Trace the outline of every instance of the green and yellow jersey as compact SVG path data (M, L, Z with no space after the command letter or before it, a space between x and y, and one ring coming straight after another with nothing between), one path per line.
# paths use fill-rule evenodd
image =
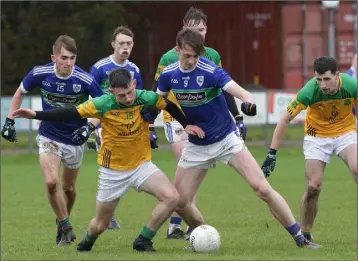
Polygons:
M140 112L142 107L146 104L157 107L159 109L163 110L167 104L164 99L152 91L140 90L136 90L136 98L134 102L131 106L126 106L118 103L113 95L109 93L90 100L78 106L77 109L82 118L97 118L101 120L102 128L102 142L100 150L98 154L98 163L104 167L117 170L131 170L136 168L143 162L151 160L151 152L149 132L149 124L143 120Z
M305 134L320 137L336 137L352 131L356 131L356 124L355 117L352 111L357 101L357 80L346 74L341 73L339 76L339 92L334 95L324 95L319 86L314 78L307 82L305 86L299 91L294 99L288 105L287 110L291 116L295 117L297 115L303 110L307 109L307 112L305 122Z
M163 54L159 62L155 76L155 81L158 81L158 79L164 68L173 63L178 61L180 59L179 58L174 48ZM205 47L205 54L202 56L213 62L218 66L222 67L221 61L219 53L215 50L209 47ZM163 111L163 119L164 123L170 122L174 121L174 119L167 111ZM171 90L168 95L168 100L174 103L180 108L180 106L173 94Z

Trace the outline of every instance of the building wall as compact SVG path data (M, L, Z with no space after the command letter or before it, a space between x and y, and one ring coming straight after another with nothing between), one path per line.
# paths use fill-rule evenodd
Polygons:
M293 3L272 1L268 2L219 2L195 2L195 6L202 9L208 15L208 31L206 39L206 45L216 49L221 55L223 66L237 82L244 86L250 84L260 84L269 89L299 89L307 79L312 76L312 63L315 57L328 54L327 31L327 11L321 9L320 3L311 3L304 6L301 2ZM176 34L182 27L182 19L189 7L194 4L188 2L141 2L128 8L135 8L136 13L140 14L141 20L137 27L133 28L136 34L135 45L132 58L139 66L142 72L144 82L147 87L151 86L160 56L168 50L174 47ZM349 67L354 48L354 23L352 23L354 11L352 2L341 2L337 15L337 59L344 70Z

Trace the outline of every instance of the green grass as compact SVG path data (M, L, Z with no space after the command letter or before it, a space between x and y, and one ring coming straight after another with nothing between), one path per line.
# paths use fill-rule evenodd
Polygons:
M253 141L262 141L266 139L270 141L274 131L275 125L263 125L261 126L248 126L247 136L246 141L248 144ZM31 137L32 142L34 150L36 150L36 138L37 132L27 133L29 132L21 132L17 133L18 142L14 143L7 142L3 138L1 148L5 150L12 149L27 149L29 145L28 146L29 141L29 137ZM304 135L303 130L303 125L289 125L283 140L290 141L298 141L302 140ZM156 131L158 136L158 144L167 144L167 140L166 140L163 128L156 127Z
M55 242L55 234L56 230L53 213L47 201L41 173L36 155L2 155L1 205L2 209L1 226L1 234L2 260L356 260L356 205L356 188L350 173L342 162L335 158L326 169L325 179L320 201L320 207L313 234L317 242L324 247L317 250L296 248L294 242L288 234L270 214L265 204L258 199L241 177L228 167L221 164L209 173L201 187L198 196L198 203L207 223L217 228L222 237L222 246L219 252L214 254L200 254L190 253L183 250L187 243L183 241L169 241L165 239L166 224L158 233L154 240L158 253L142 254L133 251L131 246L134 239L151 214L152 207L157 203L151 196L131 190L121 201L116 211L116 215L121 225L121 229L117 231L107 231L98 239L91 253L76 253L76 244L66 247L56 247ZM299 216L299 202L304 190L304 169L302 151L298 149L283 149L279 152L276 172L270 177L270 182L287 200L297 218ZM97 185L97 169L95 152L88 152L85 156L78 181L77 190L77 200L71 215L71 221L77 234L77 242L82 238L91 219L95 213L95 200ZM156 150L152 160L172 179L176 164L170 152ZM256 148L251 150L260 164L265 156L266 148Z

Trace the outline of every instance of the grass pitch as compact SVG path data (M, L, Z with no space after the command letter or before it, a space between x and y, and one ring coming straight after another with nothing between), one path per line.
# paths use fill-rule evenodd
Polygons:
M156 200L145 193L137 193L132 190L121 200L115 213L122 229L115 231L107 231L98 239L91 253L76 253L76 243L66 247L55 246L55 218L47 200L37 155L31 155L2 155L1 190L1 248L2 260L356 260L356 236L357 226L356 205L356 186L351 175L345 165L335 157L326 169L325 179L319 205L319 211L313 232L316 242L322 245L322 249L298 249L289 235L271 215L265 204L259 200L240 176L227 166L220 164L215 170L211 170L200 188L197 201L207 223L217 228L221 235L222 246L219 252L214 254L200 254L187 252L182 249L187 245L186 241L165 240L167 224L162 227L154 239L154 243L157 253L137 253L132 250L132 242L148 219ZM299 203L304 190L304 170L302 150L298 148L288 148L279 150L276 170L270 178L271 184L285 197L297 218L299 218ZM77 200L70 218L79 242L95 212L95 200L97 185L97 174L96 153L87 152L79 175L77 189ZM153 161L173 180L176 163L170 151L153 151ZM252 152L260 164L264 159L267 148L253 148Z

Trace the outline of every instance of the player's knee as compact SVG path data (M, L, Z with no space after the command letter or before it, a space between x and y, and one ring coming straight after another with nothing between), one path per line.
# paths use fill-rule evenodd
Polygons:
M162 201L166 203L169 206L173 207L173 209L177 207L179 202L180 198L179 194L175 188L173 186L173 189L167 190L165 194L163 196Z
M189 198L184 196L180 196L179 199L177 206L177 208L181 210L182 209L184 209L189 203L190 205L190 201Z
M316 182L309 182L307 188L307 198L309 199L313 198L317 198L319 195L321 191L321 185L323 184Z
M75 194L76 192L76 188L74 184L64 184L62 187L64 193L67 194Z
M270 186L268 182L261 182L256 186L255 185L254 190L257 195L263 200L265 201L269 199L270 197L270 195L273 190L271 186Z
M56 178L49 178L51 179L46 179L45 182L47 190L49 194L53 194L57 191L58 179Z

